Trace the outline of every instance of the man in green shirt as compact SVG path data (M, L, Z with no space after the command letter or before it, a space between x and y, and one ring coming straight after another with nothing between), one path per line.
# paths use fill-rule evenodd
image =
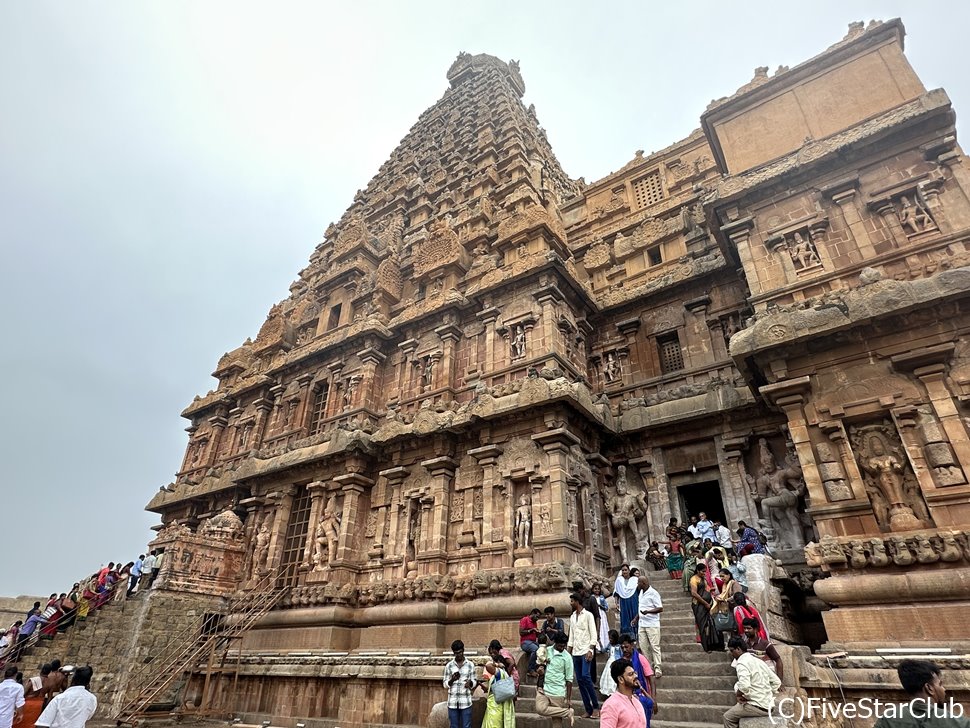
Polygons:
M932 661L906 659L901 662L897 670L902 687L908 694L909 700L906 704L899 706L895 717L881 717L873 728L970 728L970 720L962 717L951 717L944 687L940 668Z
M556 635L553 648L549 655L546 665L539 668L541 685L537 688L536 703L536 711L538 715L559 720L561 727L563 718L568 718L572 724L574 717L574 711L570 704L572 685L574 673L572 656L566 651L569 636L561 632Z

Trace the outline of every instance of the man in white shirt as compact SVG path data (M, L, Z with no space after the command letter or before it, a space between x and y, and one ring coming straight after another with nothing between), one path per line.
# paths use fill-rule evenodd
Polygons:
M705 512L700 512L698 521L696 524L696 530L701 540L711 539L712 541L716 541L713 523L709 520Z
M660 614L663 610L662 600L658 591L650 585L649 578L642 574L637 582L640 590L638 609L638 637L640 648L652 665L655 677L662 677L661 660L662 660L660 642L661 637L660 622Z
M52 698L35 723L36 728L84 728L87 722L94 714L97 708L97 699L88 689L93 673L92 667L87 666L76 668L71 685L68 689Z
M150 582L152 573L155 567L156 559L155 551L151 551L144 559L142 567L142 577L138 588L140 592L147 590Z
M698 520L696 516L691 516L689 520L689 525L687 526L687 530L690 535L693 539L700 539L701 535L697 525Z
M713 522L716 540L727 552L731 552L733 544L730 530L722 524L720 520L715 518Z
M591 676L591 669L598 640L596 625L592 613L584 608L582 597L576 592L569 596L572 610L567 648L573 657L574 671L586 712L586 717L598 718L600 713L598 698Z
M4 679L0 684L0 728L11 728L14 723L20 721L25 703L24 687L14 679L19 671L17 665L8 665L4 673Z
M774 697L781 685L780 678L756 656L747 651L747 646L743 638L735 636L728 643L728 649L733 659L732 666L736 671L738 679L734 687L737 703L723 715L723 728L739 728L741 717L766 717L774 704Z

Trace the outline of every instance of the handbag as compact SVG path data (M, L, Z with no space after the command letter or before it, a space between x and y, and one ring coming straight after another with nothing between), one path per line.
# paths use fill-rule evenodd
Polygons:
M493 679L491 685L491 691L497 703L501 704L513 699L516 695L516 687L512 676L503 670L499 670L498 674Z
M732 614L725 612L717 612L712 615L715 627L719 631L734 631L735 625L735 621Z

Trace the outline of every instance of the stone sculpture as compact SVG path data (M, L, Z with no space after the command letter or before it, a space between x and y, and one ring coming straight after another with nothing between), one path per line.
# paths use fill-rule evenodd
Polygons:
M522 549L526 549L530 547L530 543L532 527L532 521L531 504L527 495L523 494L520 499L520 504L516 512L516 547Z
M510 345L512 358L517 359L526 356L526 337L524 327L520 324L514 326L512 334L512 340Z
M765 526L773 530L776 543L782 549L802 549L805 545L800 516L798 509L799 499L804 491L804 483L801 479L802 471L796 455L790 452L784 468L778 468L774 457L765 439L761 438L759 442L759 453L760 467L758 477L746 476L750 488L756 503L760 504Z
M604 377L607 383L611 383L618 380L620 375L620 366L616 354L612 352L606 353L604 372Z
M821 265L821 262L817 252L811 240L806 238L799 232L795 232L789 248L790 255L794 263L796 263L801 270Z
M929 213L918 198L914 196L912 202L909 197L904 195L899 200L900 207L897 213L900 223L907 235L915 235L937 228Z
M870 491L876 491L877 497L873 502L874 511L878 519L894 531L906 530L920 527L921 523L908 503L904 481L905 464L901 456L889 447L883 435L877 431L871 430L863 438L864 449L859 456L859 465L866 476L867 486Z
M626 467L622 465L617 468L616 493L607 501L607 508L622 561L628 561L628 541L631 537L638 548L641 538L637 520L645 516L647 511L645 495L641 492L637 493L630 492L626 474Z
M266 571L270 542L270 532L269 525L264 522L256 534L253 554L252 573L252 578L255 579L266 573Z
M313 570L318 572L330 568L335 558L339 536L339 529L341 521L340 516L336 509L335 498L331 497L328 502L323 515L316 528L314 538Z

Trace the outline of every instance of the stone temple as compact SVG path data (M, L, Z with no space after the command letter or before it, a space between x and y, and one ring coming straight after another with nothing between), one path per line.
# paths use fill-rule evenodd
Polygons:
M636 155L608 177L589 184L563 171L531 106L517 62L461 53L447 72L448 85L310 254L309 262L252 338L222 357L213 373L219 386L184 409L190 440L175 482L159 490L147 507L162 517L153 546L168 554L158 587L135 608L140 620L127 654L135 665L166 653L173 630L187 640L217 621L244 625L230 648L186 667L178 703L285 725L427 724L432 706L445 698L439 677L453 638L480 649L493 637L516 646L517 620L534 606L562 607L573 580L608 577L663 535L668 518L698 513L762 525L776 559L754 569L775 640L788 644L786 684L797 695L888 696L897 686L892 661L911 648L937 648L952 693L969 695L970 556L970 168L956 140L954 111L944 90L926 90L904 56L902 23L852 24L845 38L795 68L757 69L751 82L707 107L696 131L657 153ZM138 691L120 659L109 676L119 695Z

